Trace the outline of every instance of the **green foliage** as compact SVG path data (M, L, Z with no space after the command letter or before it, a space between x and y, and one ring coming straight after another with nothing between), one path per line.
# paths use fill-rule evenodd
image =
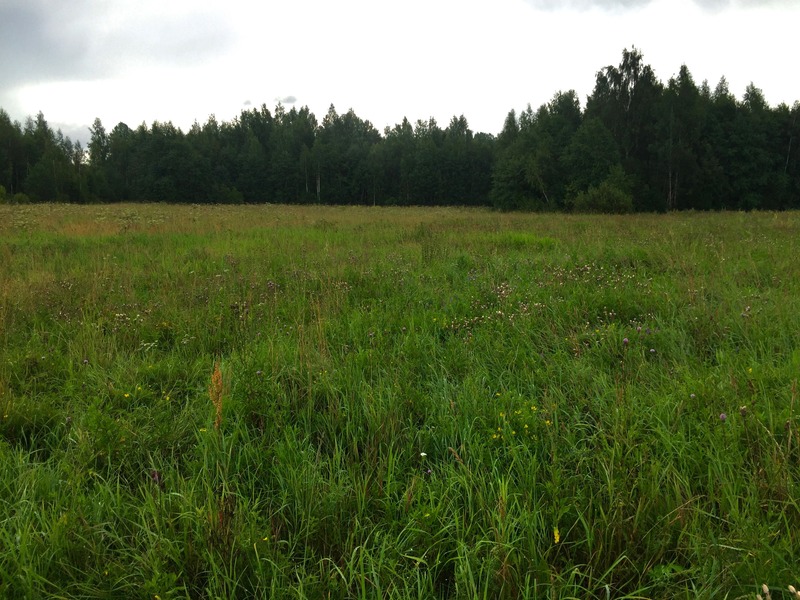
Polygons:
M582 123L571 139L563 157L563 161L569 173L570 182L568 186L569 191L573 194L586 190L601 183L608 175L613 166L620 164L621 159L616 142L607 128L599 118L587 118Z
M634 208L634 201L630 190L631 186L630 181L619 164L610 169L609 176L597 185L590 185L588 189L577 194L572 201L572 207L577 212L619 214L633 212Z

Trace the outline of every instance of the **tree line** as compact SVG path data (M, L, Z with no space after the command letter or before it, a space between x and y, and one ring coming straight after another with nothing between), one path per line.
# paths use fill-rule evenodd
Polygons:
M434 119L402 122L381 132L351 110L340 115L332 105L320 123L308 107L287 109L279 104L272 112L265 106L244 110L230 122L219 122L213 115L203 124L196 123L185 133L170 122L143 123L134 130L121 122L108 132L99 118L93 122L87 149L50 127L42 113L19 124L0 108L0 201L47 201L86 202L149 201L208 203L261 202L402 205L487 205L502 209L611 212L724 209L800 209L800 102L770 108L761 91L751 83L738 101L723 77L712 91L707 82L697 85L686 65L664 85L637 49L623 50L620 65L602 68L583 109L575 91L559 92L537 109L510 110L499 135L472 132L465 116L454 116L444 129Z

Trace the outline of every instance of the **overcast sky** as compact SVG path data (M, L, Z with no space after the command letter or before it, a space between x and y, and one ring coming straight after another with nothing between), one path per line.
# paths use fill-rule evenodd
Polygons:
M444 127L453 115L465 115L473 130L497 134L509 109L537 108L559 90L575 89L584 104L593 87L597 70L620 61L622 49L637 46L665 84L686 63L698 85L706 78L713 89L723 74L738 99L752 80L772 106L800 100L798 33L800 0L296 0L292 2L227 0L0 0L0 105L17 121L42 111L50 125L85 142L90 124L99 116L108 130L121 121L131 126L169 120L184 129L215 114L218 120L230 121L243 109L264 103L272 110L279 99L285 105L308 106L320 121L332 102L341 114L350 108L381 130L407 117L412 121L433 116Z

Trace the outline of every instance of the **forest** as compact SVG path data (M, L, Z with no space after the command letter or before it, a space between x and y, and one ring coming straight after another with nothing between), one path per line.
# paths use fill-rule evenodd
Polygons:
M265 106L244 110L230 122L220 122L212 114L203 125L195 122L187 133L169 122L143 123L134 129L120 122L109 131L98 117L92 124L87 148L51 128L41 112L21 125L0 108L0 203L47 202L100 203L130 201L153 201L175 203L251 203L492 206L504 210L599 212L661 212L675 210L776 210L800 208L800 101L771 107L753 82L737 100L723 76L713 89L704 81L698 86L686 64L664 85L636 47L624 50L619 65L601 68L584 107L575 91L560 91L538 109L510 110L498 135L471 131L466 116L454 116L444 128L432 118L411 123L407 118L382 132L350 110L340 115L332 104L321 122L307 107L287 109L279 103L272 112Z

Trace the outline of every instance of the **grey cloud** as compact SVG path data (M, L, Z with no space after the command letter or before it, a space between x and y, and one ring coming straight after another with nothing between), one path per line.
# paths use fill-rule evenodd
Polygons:
M276 100L283 104L290 104L288 105L294 104L297 102L297 98L293 95L289 95L281 98L276 98Z
M69 28L59 27L58 10L48 11L43 2L11 0L0 4L0 55L4 57L0 64L0 74L5 86L12 86L16 83L61 78L65 72L74 70L81 62L88 50L88 42Z
M122 21L113 14L114 6L100 0L78 0L71 2L60 0L1 0L0 7L0 76L6 89L27 83L56 80L95 79L112 76L117 68L137 64L188 66L216 55L233 43L234 35L219 14L199 11L180 16L144 14Z

